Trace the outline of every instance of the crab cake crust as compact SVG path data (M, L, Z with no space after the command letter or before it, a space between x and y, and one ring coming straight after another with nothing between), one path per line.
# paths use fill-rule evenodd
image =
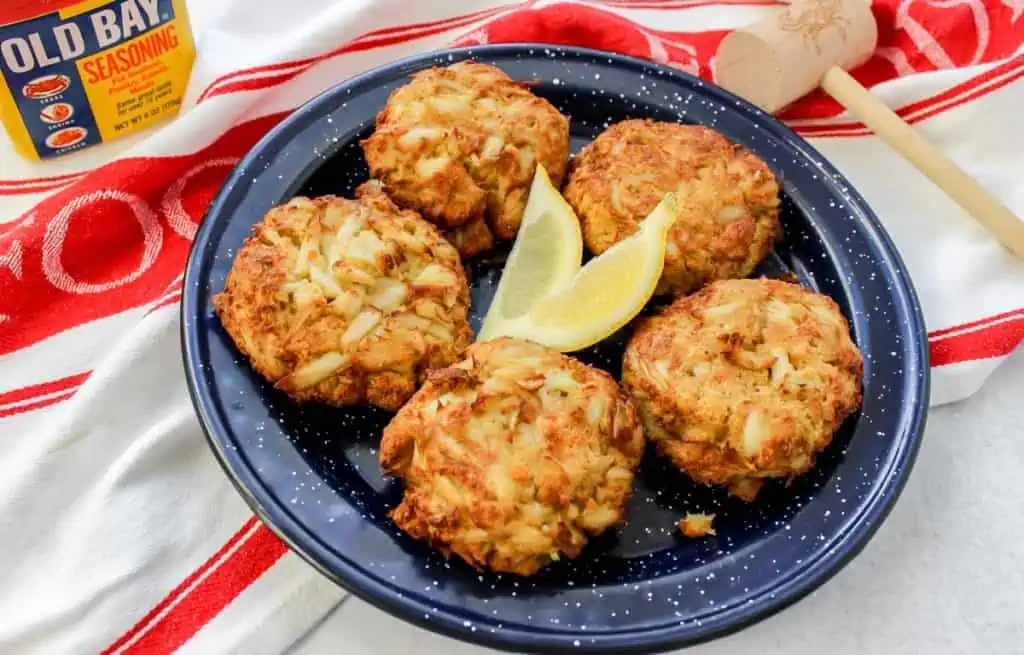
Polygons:
M778 221L779 187L771 170L761 159L707 127L636 119L615 123L591 142L572 161L564 195L580 219L585 245L595 256L636 232L638 224L651 212L667 192L676 192L680 214L668 235L664 269L657 294L687 294L714 280L748 276L770 250L781 229Z
M690 296L682 298L640 326L625 349L622 384L634 400L648 437L682 470L698 482L728 485L731 494L752 501L765 478L794 476L812 468L816 454L827 446L842 421L858 408L861 400L862 356L851 339L847 322L832 299L787 282L763 279L718 281Z
M424 539L447 555L453 552L475 567L530 576L551 561L578 555L590 536L599 534L620 521L644 446L643 432L632 404L610 375L539 344L503 337L472 345L460 363L431 373L427 381L384 430L381 446L381 464L388 473L406 479L404 501L390 514L399 527L417 539Z
M469 258L491 249L495 243L494 236L485 219L478 218L458 227L444 231L445 237L451 242L462 257Z
M443 235L456 249L462 258L468 258L490 249L494 246L494 237L484 217L480 217L460 226L443 231ZM365 182L356 189L356 198L375 193L385 193L383 184L380 180L372 179Z
M467 316L469 300L467 280L456 251L436 229L413 212L400 210L381 192L363 189L357 201L331 196L312 198L298 197L270 211L240 248L222 293L214 297L214 307L230 337L259 373L294 399L343 406L364 402L395 411L410 397L427 370L452 364L472 338Z
M375 132L361 144L372 175L382 181L388 194L400 205L421 212L425 218L448 230L473 223L471 236L462 238L477 247L488 240L480 235L486 230L504 239L513 239L518 230L537 162L542 164L557 187L564 181L569 151L569 121L552 104L530 92L528 84L514 81L498 68L481 63L461 62L447 67L426 69L414 75L412 81L392 93L384 109L377 115Z

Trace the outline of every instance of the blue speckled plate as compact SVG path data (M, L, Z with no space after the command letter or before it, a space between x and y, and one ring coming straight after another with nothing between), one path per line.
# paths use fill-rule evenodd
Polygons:
M197 234L187 269L181 320L189 389L215 454L256 513L295 550L331 579L386 611L430 629L490 646L529 651L654 651L698 642L738 629L789 605L829 578L864 546L894 503L910 472L925 420L929 384L923 322L907 272L875 216L846 180L803 140L749 104L674 69L601 52L530 45L505 45L444 52L403 60L344 82L302 107L258 143L227 180ZM389 93L417 70L470 57L495 64L517 79L538 80L535 90L572 117L572 144L575 151L612 122L639 116L709 125L763 157L776 172L782 184L784 238L761 272L794 272L803 283L836 298L865 357L864 408L845 424L814 470L789 485L770 484L755 504L745 504L693 483L651 455L644 460L626 525L593 541L576 561L559 563L528 579L480 573L455 560L449 562L399 532L386 516L401 497L401 483L383 478L376 458L379 435L390 416L377 410L297 406L262 382L242 359L212 312L211 295L221 290L235 252L253 225L269 208L297 194L347 194L368 175L357 140L367 136ZM474 326L478 327L500 274L500 257L471 263ZM691 541L678 535L675 522L687 511L716 512L717 537ZM618 335L579 356L617 375L625 335Z

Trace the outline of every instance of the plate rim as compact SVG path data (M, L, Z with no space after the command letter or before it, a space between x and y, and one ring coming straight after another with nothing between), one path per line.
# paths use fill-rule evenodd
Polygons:
M517 42L441 49L397 59L341 81L300 105L265 134L242 157L214 195L193 240L185 266L179 323L182 359L189 396L206 440L225 474L256 516L297 555L341 588L389 614L424 629L486 647L544 653L595 652L654 653L699 644L738 632L791 606L831 579L861 552L887 518L902 493L918 456L927 419L930 388L930 365L924 317L913 281L888 232L861 194L817 149L773 116L719 86L678 69L649 60L597 49L532 42ZM230 452L216 435L230 430L210 409L201 368L190 364L200 359L193 339L198 331L190 329L203 310L196 303L203 248L213 227L209 215L219 213L231 190L268 145L310 113L346 89L402 69L416 69L424 62L435 63L447 54L463 58L524 54L531 50L555 50L576 56L603 58L628 69L645 68L703 90L741 113L757 118L760 127L796 149L835 181L843 184L850 204L857 206L864 219L857 222L877 244L881 261L894 277L894 300L901 300L914 340L904 346L908 358L902 386L909 395L918 395L909 420L903 423L889 477L872 491L860 513L837 538L836 546L751 602L731 608L715 619L714 627L696 630L675 625L600 633L566 630L533 631L507 626L493 633L466 628L455 612L430 612L435 606L395 593L387 584L373 579L363 569L328 551L313 538L300 547L295 536L310 534L284 507L266 506L250 489L263 486L237 452ZM343 575L330 571L323 561L329 560ZM573 641L586 638L586 647Z

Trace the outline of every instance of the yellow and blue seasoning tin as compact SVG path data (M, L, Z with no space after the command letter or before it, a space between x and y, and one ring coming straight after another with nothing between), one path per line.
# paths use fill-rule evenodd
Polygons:
M179 112L196 52L183 0L5 0L0 8L0 117L18 152L33 160L58 156L122 136Z

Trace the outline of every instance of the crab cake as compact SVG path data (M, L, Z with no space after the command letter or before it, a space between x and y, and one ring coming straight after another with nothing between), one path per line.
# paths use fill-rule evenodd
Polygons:
M503 239L513 239L518 230L537 162L542 163L555 185L560 187L565 175L569 150L569 121L551 103L533 94L526 83L514 81L498 68L480 63L462 62L443 68L432 68L415 74L411 82L392 93L385 108L377 115L375 132L362 144L372 175L382 181L388 194L400 205L421 212L425 218L448 230L472 224L473 234L461 240L478 245L487 240L480 235L485 229Z
M433 226L411 211L401 211L382 193L364 189L358 200L329 196L314 198L298 197L269 211L240 249L227 279L225 290L214 298L214 308L230 336L260 374L297 401L320 401L338 406L365 402L395 411L409 398L428 370L454 363L472 337L467 317L469 297L467 280L456 251Z
M426 383L398 413L383 432L380 463L389 474L405 478L405 497L391 515L401 529L448 554L455 553L477 568L530 576L551 561L577 556L591 535L598 535L621 520L645 443L633 405L610 376L542 345L516 339L504 338L473 344L459 364L431 373Z
M769 251L781 230L778 222L779 188L772 171L760 158L707 127L646 120L627 120L611 126L590 143L573 159L564 193L580 219L585 245L595 256L637 231L637 224L651 212L667 192L675 191L681 213L669 233L663 274L657 289L658 294L687 294L714 280L748 276Z
M863 357L850 338L848 324L832 299L798 286L773 279L718 281L677 302L641 325L625 348L622 383L635 402L649 438L684 472L701 483L728 485L731 494L752 501L765 478L794 476L812 468L816 454L827 446L842 421L860 406Z

